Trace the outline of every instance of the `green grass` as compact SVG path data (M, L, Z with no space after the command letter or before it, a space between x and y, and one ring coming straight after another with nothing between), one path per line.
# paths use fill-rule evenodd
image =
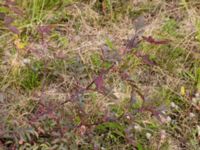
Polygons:
M38 62L34 63L31 67L33 68L26 68L21 71L20 76L19 78L21 79L23 75L23 78L21 82L22 89L23 88L29 90L31 90L41 85L41 76L42 68L43 64L42 66L41 62Z
M181 149L196 150L200 147L198 127L199 123L200 65L199 45L200 39L200 34L198 2L174 1L152 1L147 2L142 0L137 1L108 0L100 1L84 0L34 0L30 1L16 0L16 5L0 5L0 104L1 108L0 113L0 149L33 149L37 150L54 149L84 150L101 149L112 150L116 149L161 150L175 150ZM134 35L135 20L139 17L146 18L139 23L144 31L139 33L140 43L125 55L120 54L125 48L126 40ZM167 39L171 41L166 44L155 44L142 40L142 36L151 36L157 41ZM4 16L13 17L13 22L5 25ZM39 32L41 26L50 26ZM20 30L18 35L12 30ZM147 62L152 60L156 65ZM139 58L136 53L142 54ZM111 70L105 72L112 66ZM4 4L3 0L0 4Z

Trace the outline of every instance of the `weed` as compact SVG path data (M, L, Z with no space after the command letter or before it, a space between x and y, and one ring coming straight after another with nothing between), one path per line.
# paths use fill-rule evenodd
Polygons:
M21 85L24 89L31 90L37 87L41 84L41 76L42 64L39 62L35 62L37 63L33 64L33 66L30 66L33 68L26 68L22 70L21 71L20 73L23 78L21 82Z
M109 0L34 0L30 1L18 0L5 0L0 3L0 92L0 149L110 149L137 149L141 150L148 149L159 149L163 150L178 149L199 149L199 118L200 64L198 52L200 36L198 16L199 12L199 3L191 1L151 1L141 0L137 1Z

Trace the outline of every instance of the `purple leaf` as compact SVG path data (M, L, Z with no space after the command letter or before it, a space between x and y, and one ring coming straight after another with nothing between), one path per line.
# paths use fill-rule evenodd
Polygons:
M7 29L16 34L19 34L20 33L18 29L14 26L9 25L7 28L9 28Z
M135 29L136 32L141 32L141 31L144 27L148 25L147 19L146 19L144 15L142 15L138 17L133 21L135 22L133 22Z
M142 54L138 52L134 55L137 56L139 58L141 58L144 63L151 66L156 65L156 63L149 58L150 56L146 54Z
M145 64L151 65L152 66L157 64L149 58L149 55L144 55L140 57L142 58L142 59Z
M9 16L5 16L4 20L4 24L8 26L14 21L14 18L13 18Z
M100 148L98 147L100 146L95 143L94 146L94 150L99 150Z
M104 84L103 75L102 74L100 75L96 78L94 82L96 86L96 89L100 91L102 91L104 88Z
M131 77L129 75L127 72L123 72L121 73L120 74L120 75L123 81L124 80L125 80Z
M23 16L23 11L21 10L17 7L11 7L10 9L16 14L20 16Z
M149 37L142 36L143 40L144 40L149 43L151 44L158 45L163 44L167 44L171 41L167 39L163 40L156 40L151 36L147 36Z
M4 20L5 14L5 13L0 12L0 20Z
M64 52L63 51L59 51L55 53L54 52L54 57L59 59L63 59L67 57L66 56Z
M120 61L121 60L121 56L119 55L119 51L110 49L108 46L105 45L101 47L102 56L104 57L102 57L103 59L104 60L112 62Z
M135 36L131 38L131 39L127 41L126 48L130 50L130 49L135 48L137 47L140 42L139 38L136 34Z
M51 26L49 25L42 25L44 26L39 26L38 28L38 32L42 34L49 34L51 31Z
M5 4L9 6L12 5L16 5L16 2L12 0L6 0L5 3Z

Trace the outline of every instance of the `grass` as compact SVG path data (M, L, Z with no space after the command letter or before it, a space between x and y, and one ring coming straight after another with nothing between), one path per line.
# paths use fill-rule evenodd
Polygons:
M141 0L137 1L95 0L34 0L30 1L16 0L14 4L10 1L0 2L0 108L0 149L34 149L38 150L53 149L88 150L92 149L103 150L121 149L156 150L177 150L181 149L198 150L200 146L200 112L200 57L199 50L200 44L199 7L200 3L195 1L147 1ZM132 39L132 47L126 46L128 42L135 35L140 40Z

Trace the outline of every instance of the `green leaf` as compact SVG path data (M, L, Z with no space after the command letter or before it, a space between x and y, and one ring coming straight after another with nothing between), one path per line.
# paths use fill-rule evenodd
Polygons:
M119 123L113 122L108 122L104 123L100 125L99 124L96 128L96 131L100 133L104 133L109 131L110 133L116 136L116 135L120 137L124 137L125 136L124 133L125 135L124 130L124 126L120 125Z
M139 143L137 145L137 150L143 150L143 146Z
M196 78L197 86L197 90L200 91L200 66L198 69L197 67L196 75L197 73L197 78L196 76L197 80Z
M112 42L108 37L106 40L106 44L110 49L114 50L115 48Z

